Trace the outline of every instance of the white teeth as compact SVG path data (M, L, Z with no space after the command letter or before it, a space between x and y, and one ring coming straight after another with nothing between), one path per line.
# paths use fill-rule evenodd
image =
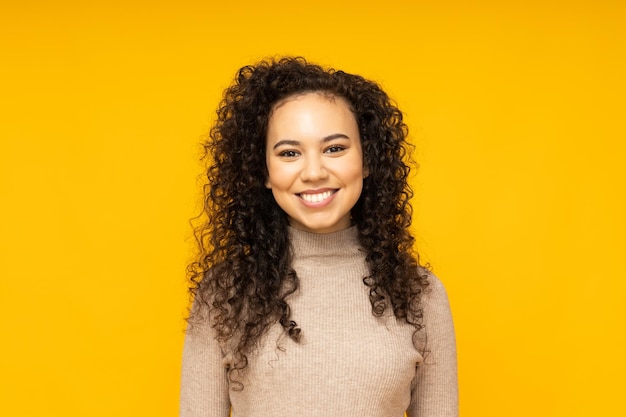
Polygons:
M312 203L317 203L326 199L330 197L330 196L334 193L330 191L326 191L321 193L315 194L308 194L304 193L300 194L300 197L306 201Z

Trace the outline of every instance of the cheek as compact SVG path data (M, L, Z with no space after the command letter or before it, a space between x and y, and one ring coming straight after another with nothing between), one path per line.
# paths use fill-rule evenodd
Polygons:
M285 164L277 163L274 160L274 163L268 163L267 168L267 174L265 184L268 189L281 190L288 188L293 181L294 177L296 174L295 166L292 164Z
M350 170L348 175L354 181L361 181L369 175L368 170L364 166L364 161L360 159L352 161L349 166L354 168Z

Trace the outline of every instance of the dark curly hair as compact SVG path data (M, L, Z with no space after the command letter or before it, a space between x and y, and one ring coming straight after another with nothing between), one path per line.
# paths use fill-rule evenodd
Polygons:
M363 191L351 214L358 229L360 242L365 252L369 275L362 279L368 289L373 315L380 317L389 306L396 317L415 326L414 337L423 326L421 295L428 284L426 268L419 265L419 258L413 248L414 240L408 231L411 220L410 200L412 193L407 182L410 145L406 142L407 130L402 114L379 85L362 77L312 64L300 57L267 60L240 69L232 85L225 91L217 113L217 121L204 145L208 163L207 182L204 189L204 221L195 230L200 249L197 260L189 265L190 290L196 301L190 316L190 322L209 319L221 343L229 343L234 349L235 371L247 366L247 356L271 324L278 322L292 339L299 341L301 329L291 318L287 299L299 286L298 276L292 268L287 217L264 184L267 176L265 148L268 121L275 104L288 97L309 92L317 92L345 99L355 115L360 134L365 166L370 174L364 180Z

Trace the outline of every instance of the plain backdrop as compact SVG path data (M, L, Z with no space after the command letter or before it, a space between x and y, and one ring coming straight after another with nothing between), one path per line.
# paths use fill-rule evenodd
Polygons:
M239 67L267 56L297 55L379 81L404 111L420 168L413 171L414 230L419 250L448 288L457 328L462 417L553 417L626 415L623 397L625 365L625 192L626 3L621 0L472 1L322 0L311 2L279 1L24 1L0 5L0 416L177 416L180 359L187 302L185 268L194 247L188 220L199 212L200 141L210 128L219 99Z

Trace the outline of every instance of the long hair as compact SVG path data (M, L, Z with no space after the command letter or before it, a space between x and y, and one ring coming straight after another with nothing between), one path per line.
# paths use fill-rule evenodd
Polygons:
M397 319L403 319L415 327L414 337L423 326L421 295L428 284L426 271L413 248L414 241L408 230L411 220L411 191L407 181L410 144L406 142L407 130L401 112L377 84L362 77L312 64L297 56L263 61L240 69L233 83L225 92L217 112L217 120L204 144L207 163L207 182L204 189L204 220L195 230L199 251L196 261L189 265L190 290L196 304L209 314L199 314L200 308L191 309L190 321L209 320L219 341L234 347L235 371L247 366L247 356L272 324L279 323L291 338L298 342L301 330L292 319L287 297L299 288L297 273L292 269L287 217L264 184L267 177L265 143L269 117L276 103L291 96L308 92L318 92L345 99L355 116L360 133L364 162L369 174L364 180L362 193L351 214L359 233L359 240L365 252L369 273L363 280L368 289L373 316L381 316L390 307Z

